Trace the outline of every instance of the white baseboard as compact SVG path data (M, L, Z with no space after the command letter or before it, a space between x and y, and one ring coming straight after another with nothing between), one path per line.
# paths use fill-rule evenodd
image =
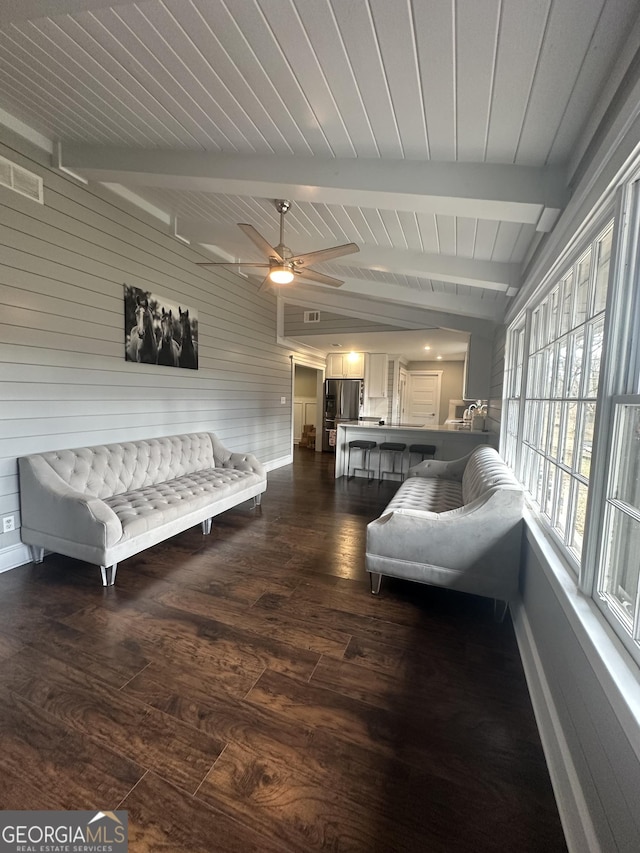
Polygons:
M0 573L8 571L30 562L31 556L28 546L20 543L4 549L0 551Z
M263 463L266 470L269 471L282 467L289 464L292 464L293 460L293 454L289 454L280 458Z
M601 847L597 838L584 795L543 668L527 615L521 602L513 602L510 607L516 636L535 715L568 849L572 853L601 853Z

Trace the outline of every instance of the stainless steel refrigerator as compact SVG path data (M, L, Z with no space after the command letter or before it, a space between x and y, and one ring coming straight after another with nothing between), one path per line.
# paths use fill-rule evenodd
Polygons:
M336 427L339 422L358 420L361 414L364 398L364 382L359 379L329 379L325 381L324 394L324 417L322 445L324 451L335 452L335 446L330 445L330 434Z

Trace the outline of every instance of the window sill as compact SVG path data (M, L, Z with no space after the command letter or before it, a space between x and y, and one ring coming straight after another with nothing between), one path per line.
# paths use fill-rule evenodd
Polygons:
M525 509L525 522L527 539L540 560L548 580L579 643L604 690L638 760L640 761L640 668L615 634L594 602L578 590L575 579L564 564L539 520L530 510Z

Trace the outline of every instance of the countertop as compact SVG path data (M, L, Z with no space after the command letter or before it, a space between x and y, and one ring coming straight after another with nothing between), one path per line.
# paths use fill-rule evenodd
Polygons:
M349 428L368 429L382 431L396 430L401 431L437 432L450 434L451 433L457 434L461 433L465 435L487 435L489 431L481 430L473 430L457 424L424 425L406 424L394 424L390 423L380 424L376 422L358 421L342 421L337 424L337 428Z

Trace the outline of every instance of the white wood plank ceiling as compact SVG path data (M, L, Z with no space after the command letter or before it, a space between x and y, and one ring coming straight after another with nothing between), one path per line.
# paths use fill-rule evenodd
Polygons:
M362 251L319 268L346 281L335 301L344 293L392 300L400 292L405 303L499 321L519 284L523 261L566 203L566 185L588 143L599 94L615 70L640 12L639 0L155 0L111 3L94 0L12 0L0 4L0 114L9 125L13 117L52 141L61 141L63 165L94 180L123 188L170 214L182 235L235 259L259 260L255 249L234 223L251 222L272 244L278 243L278 218L272 199L289 197L295 203L286 220L286 243L299 253L353 240Z

